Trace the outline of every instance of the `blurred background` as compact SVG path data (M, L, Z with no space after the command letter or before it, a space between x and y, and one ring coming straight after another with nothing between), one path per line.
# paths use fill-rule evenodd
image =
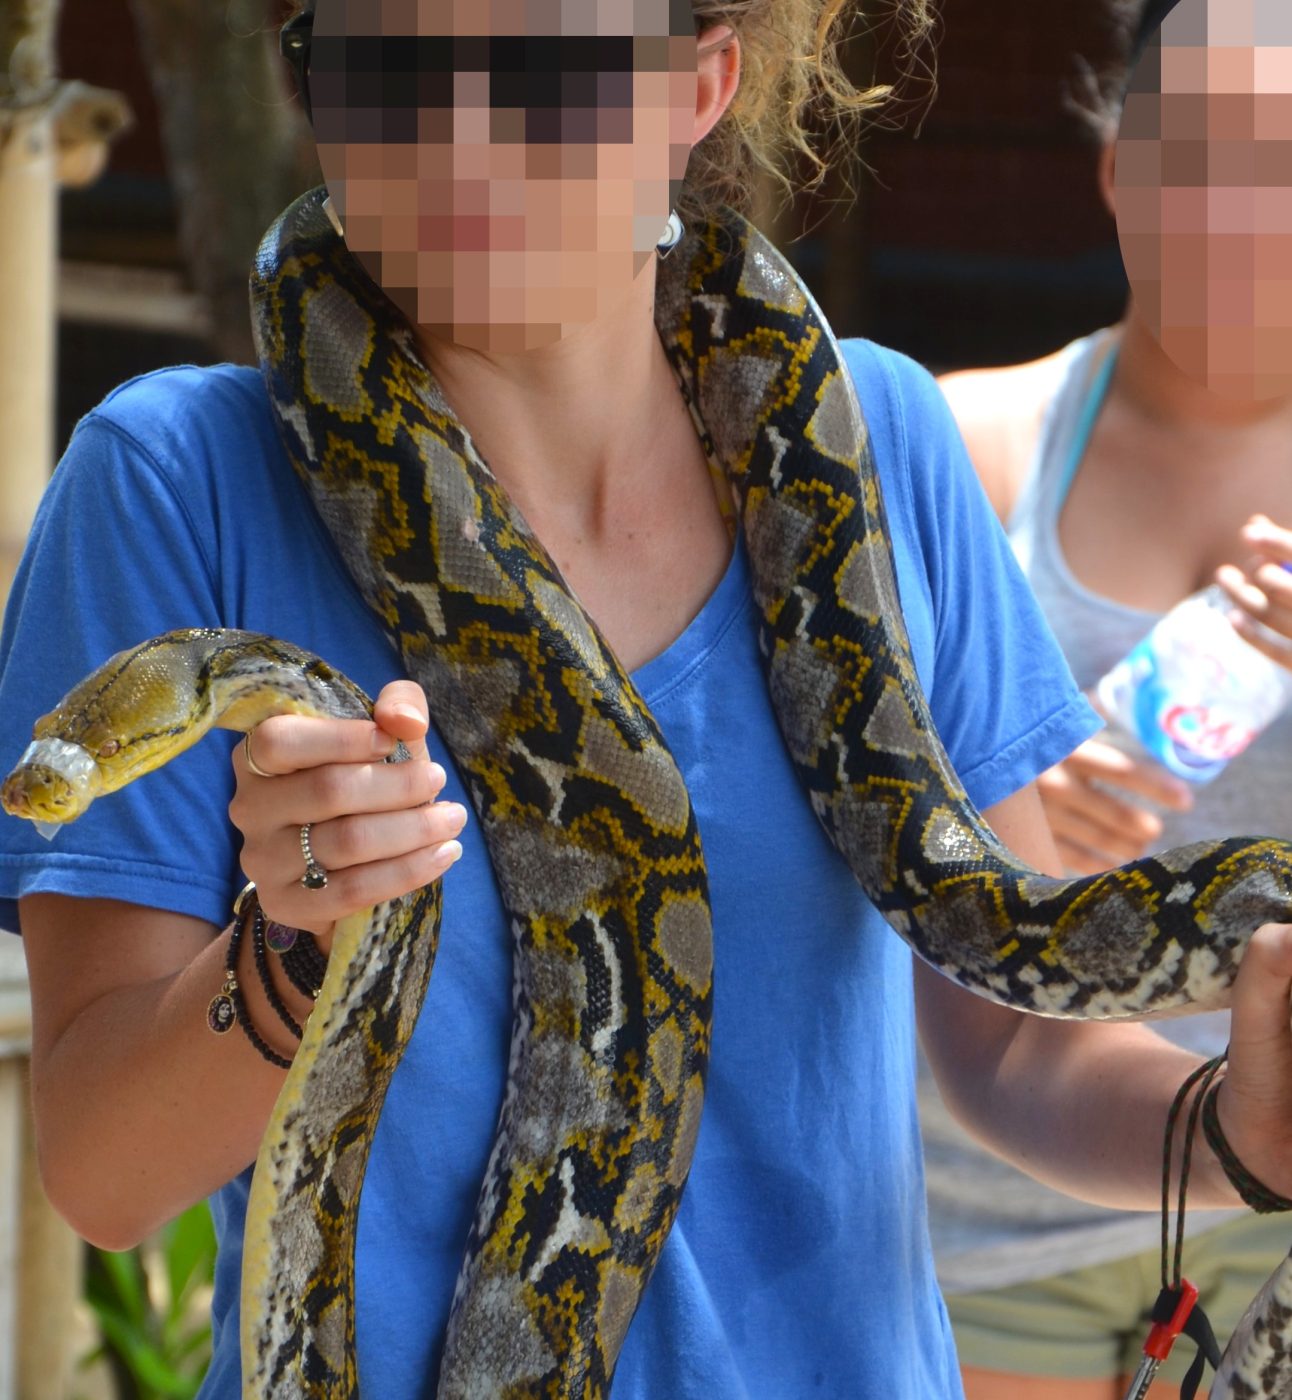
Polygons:
M245 277L258 237L281 207L319 180L312 144L276 46L280 0L0 0L0 443L0 596L7 587L41 490L79 418L126 378L175 362L251 361ZM1119 317L1126 289L1112 221L1095 194L1096 141L1087 116L1089 75L1107 61L1112 39L1100 4L1036 4L1034 0L955 0L940 16L933 49L903 56L878 5L850 44L848 63L856 82L905 76L900 95L868 128L855 203L843 203L837 180L781 209L770 191L760 191L760 222L795 260L840 335L864 335L907 352L934 370L1015 362L1045 353ZM25 1104L29 1021L18 941L0 932L0 1400L192 1396L205 1363L204 1319L212 1245L203 1206L140 1251L115 1256L82 1247L41 1201Z

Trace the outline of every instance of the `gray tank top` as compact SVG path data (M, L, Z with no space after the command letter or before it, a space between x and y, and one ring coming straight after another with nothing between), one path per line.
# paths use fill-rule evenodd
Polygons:
M1121 1258L1156 1245L1160 1229L1158 1214L1114 1211L1079 1203L1030 1179L982 1150L959 1129L941 1104L926 1067L921 1065L919 1096L925 1143L931 1230L940 1281L947 1293L978 1291L1050 1276ZM1109 328L1072 343L1060 355L1060 386L1045 415L1034 459L1006 528L1014 551L1081 688L1088 690L1145 635L1162 614L1129 607L1086 589L1074 576L1062 554L1058 534L1059 517L1101 408L1120 344L1119 328ZM1163 848L1236 833L1292 836L1292 715L1289 711L1210 784L1197 790L1192 812L1164 814ZM1224 1050L1228 1036L1228 1012L1155 1022L1154 1029L1171 1041L1208 1057ZM1189 1235L1235 1217L1231 1212L1189 1212Z

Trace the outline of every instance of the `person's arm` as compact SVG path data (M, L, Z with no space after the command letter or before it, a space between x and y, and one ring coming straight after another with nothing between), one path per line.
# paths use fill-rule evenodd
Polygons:
M975 472L998 519L1006 525L1013 513L1029 465L1034 454L1045 408L1056 387L1056 355L1034 362L1014 366L960 370L940 376L937 382L953 414Z
M970 1134L1011 1163L1059 1190L1108 1207L1154 1209L1160 1201L1163 1135L1169 1104L1199 1058L1166 1042L1143 1024L1058 1021L1013 1011L977 997L917 960L916 992L922 1043L947 1106ZM1219 1100L1220 1120L1232 1147L1249 1171L1272 1190L1292 1197L1292 1033L1289 1029L1289 994L1292 989L1292 926L1267 926L1252 940L1234 989L1230 1064ZM1044 819L1036 788L1031 785L985 811L987 823L1022 860L1052 874L1061 869L1057 851ZM1199 1131L1195 1145L1188 1200L1193 1207L1235 1206L1241 1203Z
M1065 869L1088 875L1143 856L1163 834L1162 818L1142 805L1141 799L1173 811L1188 811L1193 804L1189 788L1154 762L1132 757L1097 737L1082 744L1072 755L1037 778L1040 796ZM954 415L975 472L1000 522L1009 523L1035 452L1044 412L1058 388L1059 355L1028 364L997 369L973 369L943 376L937 381Z
M217 1036L207 1027L206 1007L221 988L230 936L193 917L102 899L31 893L19 902L33 998L32 1089L41 1177L52 1203L80 1234L104 1248L126 1249L189 1205L216 1190L251 1163L286 1072L262 1058L239 1027ZM451 803L433 803L445 776L427 757L425 701L420 688L407 681L386 686L376 704L380 730L369 722L276 717L256 730L256 763L274 777L249 775L240 746L233 752L238 788L231 811L244 836L243 866L257 881L267 917L315 931L326 953L336 919L437 879L453 861L464 812ZM271 1048L289 1059L297 1043L269 1008L244 938L237 974L252 1023ZM326 890L300 888L299 824L313 821L312 845L329 874ZM384 732L405 740L413 757L395 766L375 762L374 737ZM276 987L298 1023L313 1009L269 960Z

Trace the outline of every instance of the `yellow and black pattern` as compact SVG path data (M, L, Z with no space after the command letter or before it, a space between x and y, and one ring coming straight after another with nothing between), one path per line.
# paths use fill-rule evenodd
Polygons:
M710 1043L712 931L700 837L682 778L639 695L473 447L418 355L412 331L331 231L316 190L291 206L265 237L252 279L254 327L282 439L362 592L428 694L435 723L469 789L513 926L515 976L513 1041L504 1104L452 1308L437 1396L592 1400L609 1392L619 1348L679 1205L698 1129ZM786 262L735 214L687 238L659 269L656 324L708 453L737 491L759 606L769 685L785 740L818 817L876 906L921 957L982 995L1044 1015L1122 1018L1221 1005L1252 930L1288 913L1292 849L1272 839L1198 844L1088 879L1050 880L1016 863L969 804L933 727L906 640L877 476L852 382L829 330ZM341 922L323 990L262 1142L248 1207L241 1311L244 1393L249 1399L356 1396L352 1263L361 1179L387 1084L415 1024L436 950L439 886ZM37 725L37 738L3 789L5 809L40 820L67 821L97 796L164 762L215 723L243 729L274 712L367 713L367 700L316 658L250 633L170 633L110 662Z
M323 988L261 1142L249 1201L244 1252L244 1391L257 1396L355 1393L353 1246L360 1188L376 1121L391 1077L413 1030L433 964L440 919L439 884L340 922ZM161 635L109 659L36 724L32 743L0 794L6 812L55 825L76 818L96 799L161 766L217 726L245 730L280 712L351 719L371 714L370 700L358 687L317 657L270 637L230 629L189 629ZM399 744L390 761L406 761L408 752Z
M704 863L687 789L650 715L619 665L474 449L414 351L407 328L335 240L318 242L317 201L308 198L285 217L263 247L254 282L256 325L284 441L357 581L428 694L432 716L470 791L515 935L514 1033L503 1109L452 1309L438 1395L597 1396L607 1393L619 1347L679 1204L698 1130L710 1036L712 936Z
M700 1106L708 1037L710 931L698 840L682 783L630 682L474 449L419 357L408 327L324 223L317 191L290 209L263 244L252 291L264 368L286 443L353 574L428 693L437 725L468 781L517 937L514 1039L506 1100L450 1322L440 1394L599 1396L677 1204ZM1288 909L1290 848L1275 841L1212 842L1082 881L1049 880L1015 862L969 804L932 725L905 634L877 476L855 390L828 327L786 262L733 214L686 240L658 270L657 326L708 454L737 489L754 577L771 692L785 740L819 818L873 901L919 955L981 994L1046 1015L1124 1017L1221 1003L1251 930Z

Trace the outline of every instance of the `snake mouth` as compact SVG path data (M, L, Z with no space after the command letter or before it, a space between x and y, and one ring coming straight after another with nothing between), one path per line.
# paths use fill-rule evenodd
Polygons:
M11 815L33 821L43 830L47 826L57 826L75 819L85 811L99 791L101 783L97 765L92 755L83 746L58 739L48 738L33 742L0 788L0 807Z

